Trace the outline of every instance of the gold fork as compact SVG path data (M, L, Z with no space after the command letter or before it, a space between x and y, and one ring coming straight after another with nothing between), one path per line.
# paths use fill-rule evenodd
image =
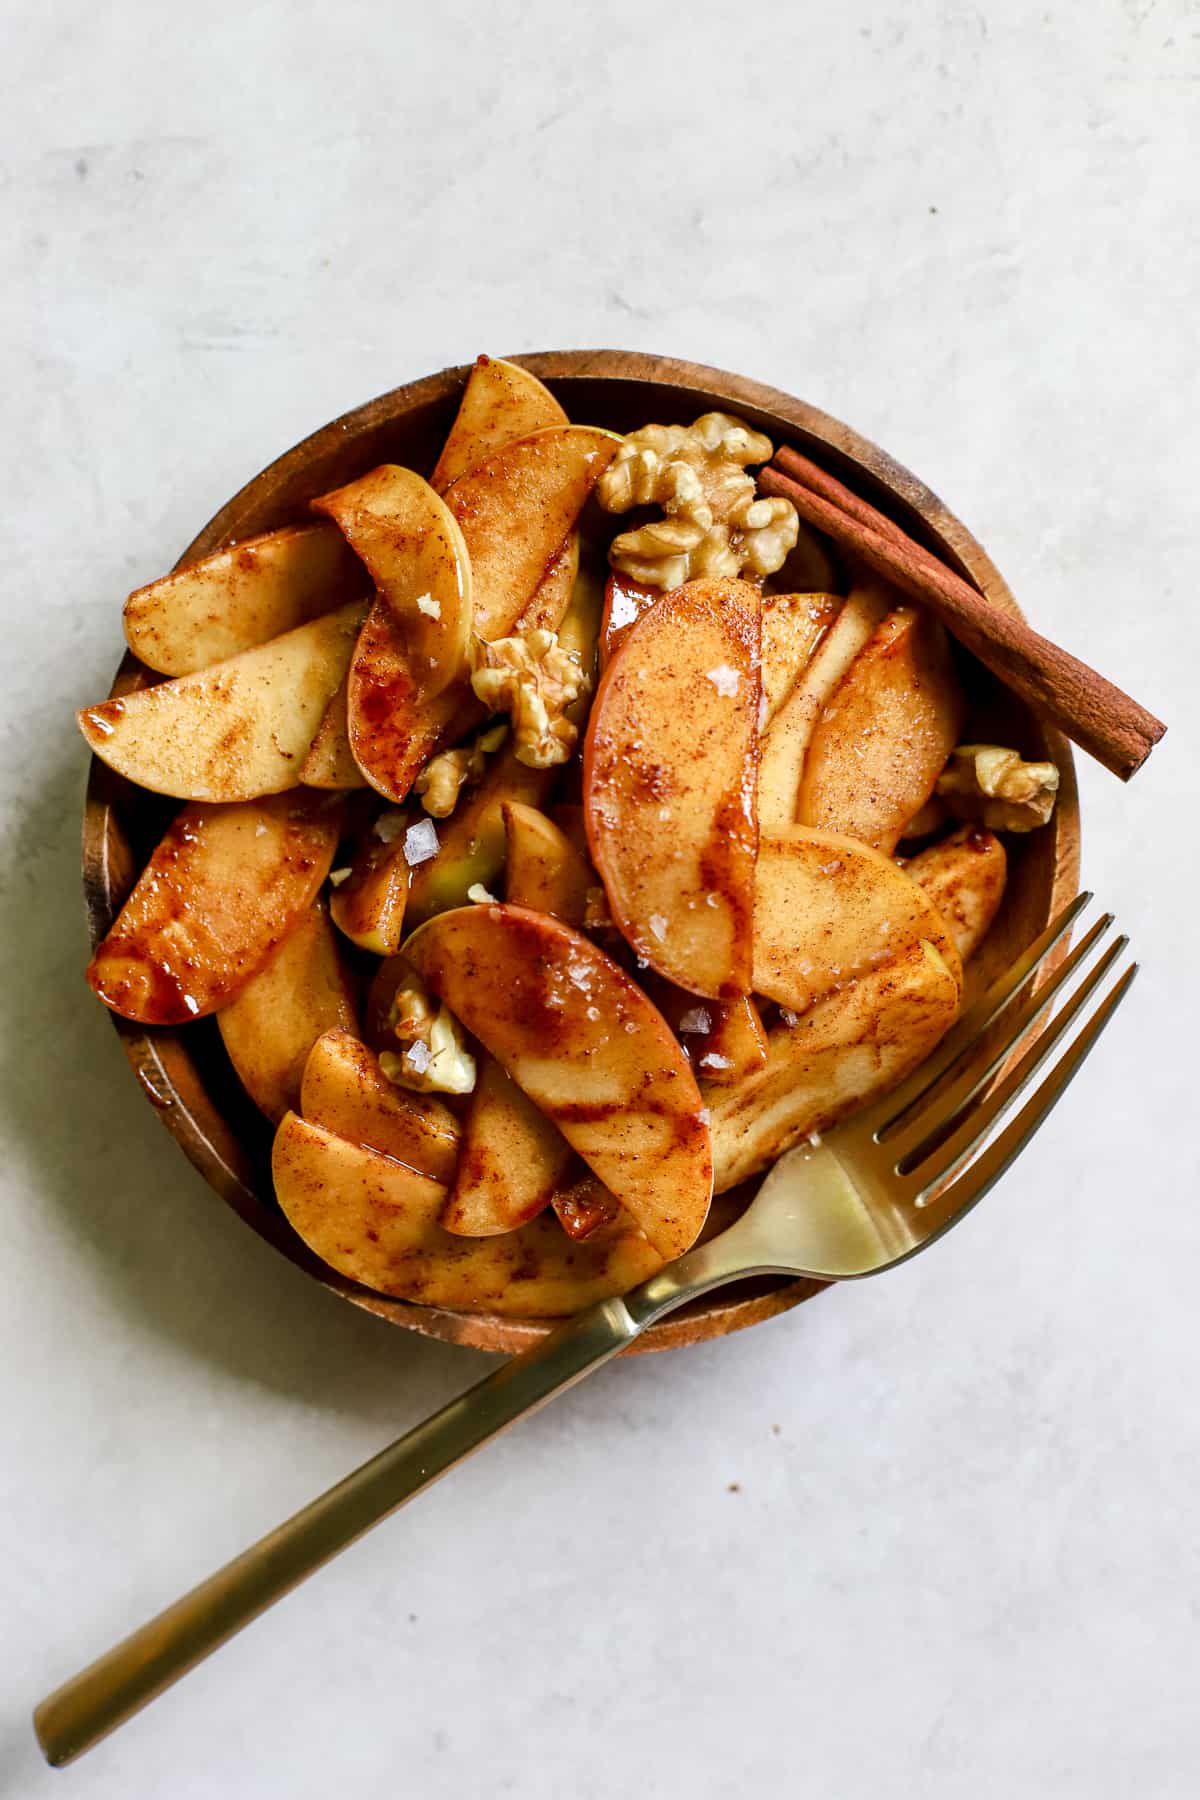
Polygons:
M613 1357L663 1314L727 1282L769 1272L838 1280L877 1274L915 1255L953 1226L987 1192L1047 1116L1108 1023L1136 973L1136 963L1114 972L1128 941L1123 936L1095 961L1093 955L1113 920L1101 917L1039 988L1036 979L1092 897L1084 893L1068 906L965 1016L915 1075L835 1131L788 1154L773 1167L746 1213L726 1231L690 1251L639 1287L582 1312L433 1415L60 1687L34 1713L35 1730L48 1761L65 1765L114 1729L331 1558L494 1436ZM1029 1096L1004 1129L997 1129L1028 1089Z

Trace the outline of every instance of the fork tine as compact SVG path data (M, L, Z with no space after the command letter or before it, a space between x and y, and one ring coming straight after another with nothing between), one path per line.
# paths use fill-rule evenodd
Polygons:
M1086 890L1077 896L1053 919L1043 933L995 980L973 1007L962 1017L938 1047L909 1078L860 1115L860 1123L867 1124L876 1117L875 1140L881 1141L891 1134L967 1052L971 1050L1004 1009L1034 978L1052 952L1094 896Z
M937 1151L938 1168L926 1177L916 1204L921 1205L930 1194L961 1169L982 1144L993 1126L1008 1113L1013 1103L1036 1076L1129 941L1123 937L1114 944L1051 1023L1047 1025L1022 1056L1015 1069L993 1089L983 1102L969 1113L955 1132L942 1141L934 1133L901 1160L901 1173L912 1174Z
M987 1149L959 1173L954 1181L935 1196L935 1205L944 1211L944 1218L932 1236L938 1236L956 1222L990 1191L1047 1117L1086 1060L1138 974L1139 964L1133 963L1117 981L1087 1023L1007 1127L993 1139Z
M1103 915L1056 970L1044 987L1022 998L1011 1019L1006 1014L1004 1040L981 1069L978 1058L970 1054L981 1041L964 1049L953 1064L878 1135L877 1141L893 1146L901 1171L912 1167L919 1158L910 1157L911 1147L919 1141L922 1156L926 1156L955 1131L967 1111L1034 1026L1049 1009L1113 923L1113 914ZM936 1099L937 1118L932 1126L926 1123ZM1100 972L1112 963L1110 954Z

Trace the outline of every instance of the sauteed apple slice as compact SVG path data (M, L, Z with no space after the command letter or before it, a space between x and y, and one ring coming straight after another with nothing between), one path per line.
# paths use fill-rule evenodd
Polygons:
M319 900L270 957L265 965L216 1016L223 1042L239 1078L259 1108L277 1123L283 1113L299 1104L302 1076L313 1045L330 1029L357 1032L356 1002L327 913Z
M464 674L472 622L472 577L470 561L458 522L433 488L411 469L385 463L352 482L311 502L313 509L333 519L366 567L379 594L387 601L401 630L406 660L424 700L431 700Z
M582 1243L572 1242L554 1218L539 1218L513 1232L482 1239L457 1238L437 1223L446 1195L445 1187L399 1162L290 1114L286 1115L276 1136L273 1157L275 1189L283 1211L306 1244L337 1272L378 1292L460 1310L496 1312L515 1317L554 1317L571 1313L643 1281L663 1265L664 1257L625 1213Z
M430 480L439 493L508 443L545 429L567 423L567 414L544 385L521 366L499 359L480 356L471 370L457 415Z
M438 915L412 936L403 952L427 985L484 1045L627 1208L663 1255L677 1255L697 1237L708 1209L712 1179L708 1137L694 1076L665 1022L634 982L587 938L545 915L509 905L478 905Z
M456 1170L441 1218L442 1227L458 1236L486 1237L516 1229L544 1211L571 1158L571 1149L554 1123L541 1112L494 1058L486 1054L481 1061L463 1127Z
M97 949L87 972L90 986L113 1011L146 1025L178 1024L222 1008L261 969L280 943L302 922L330 868L339 833L339 809L325 796L288 794L234 805L189 805L182 810L150 858L109 933Z
M880 585L867 585L854 588L824 635L804 672L770 715L763 734L758 787L759 825L763 831L795 822L806 755L816 723L849 668L889 609L886 592Z
M901 959L880 967L816 1003L790 1026L784 1021L770 1030L768 1064L733 1088L706 1088L705 1097L710 1108L716 1192L724 1192L763 1169L808 1134L825 1130L859 1106L897 1085L925 1058L956 1019L961 988L956 973L928 941L911 944Z
M144 586L128 596L124 611L125 634L131 649L150 669L171 676L186 675L227 660L368 592L366 573L335 527L322 522L289 527L241 542Z
M417 774L445 734L463 735L485 715L464 683L456 683L431 699L425 696L409 665L403 630L386 599L377 597L360 632L349 670L347 709L349 742L354 761L374 789L398 805L406 799Z
M213 667L83 709L77 716L81 731L94 753L119 773L152 791L184 799L227 802L242 801L296 787L307 751L350 660L365 607L357 601Z
M753 949L753 983L755 991L800 1014L816 1000L875 968L903 959L922 938L932 942L960 981L962 967L938 909L921 887L885 855L845 835L796 826L764 834L760 842L755 894Z
M543 430L510 444L454 482L444 497L461 528L470 555L474 594L474 631L487 642L509 635L574 526L589 494L621 442L615 434L596 428L568 425Z
M904 862L905 871L933 901L964 963L975 954L999 910L1006 884L1006 853L1002 841L988 829L972 824L963 827Z
M443 1185L452 1179L457 1159L460 1130L458 1119L439 1099L395 1086L383 1075L376 1057L347 1029L331 1029L316 1041L304 1067L299 1106L304 1118L336 1134L406 1163Z
M584 753L584 807L592 859L601 876L614 921L636 953L656 970L692 993L732 999L751 987L751 923L757 832L755 796L759 738L761 596L753 585L733 580L701 580L669 592L641 615L609 662L592 707Z
M364 787L368 785L352 754L349 738L347 699L349 670L346 674L328 707L300 769L299 778L302 785L334 790L346 790Z
M501 809L506 834L505 893L508 902L546 913L578 929L584 924L589 893L598 883L586 859L559 827L534 807L516 802L505 802Z
M465 904L470 888L478 884L490 890L503 868L505 853L504 804L516 801L536 806L546 797L558 772L554 769L535 769L518 760L511 740L492 758L475 792L459 803L450 819L438 823L440 846L436 855L413 870L408 905L409 925L416 927L435 913Z
M961 731L964 707L944 628L926 609L905 604L889 613L857 656L813 727L795 812L803 823L847 833L890 854L909 820L928 799Z
M840 611L843 603L839 596L824 593L780 594L764 597L762 616L762 679L763 705L761 729L764 735L781 706L793 691L807 669L820 642Z

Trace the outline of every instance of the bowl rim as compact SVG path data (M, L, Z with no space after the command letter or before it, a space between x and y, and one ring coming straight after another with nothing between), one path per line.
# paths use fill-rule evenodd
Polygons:
M531 352L507 357L549 384L566 402L573 382L663 386L758 418L776 441L793 441L837 472L872 487L875 502L951 562L989 599L1019 615L1019 609L1003 577L971 533L931 489L879 447L831 415L781 390L716 367L645 353L605 350ZM175 1028L149 1028L109 1015L140 1085L172 1135L211 1187L266 1241L328 1289L377 1316L449 1342L490 1351L517 1352L542 1338L554 1322L463 1312L382 1296L341 1277L308 1251L273 1204L265 1202L251 1179L249 1160L203 1085ZM261 513L318 459L424 405L449 401L462 389L473 365L462 363L401 385L354 408L309 434L243 485L202 528L175 563L176 570L235 541L249 502ZM115 821L117 795L128 787L94 756L90 758L83 816L82 874L89 929L93 948L111 925L123 884L122 847ZM626 1354L673 1348L731 1333L780 1314L822 1290L824 1283L783 1278L762 1292L709 1296L650 1328ZM1052 821L1054 862L1047 917L1075 895L1080 872L1078 793L1070 744L1060 733L1043 724L1048 751L1061 770L1059 801ZM142 684L144 667L127 651L113 679L114 696Z

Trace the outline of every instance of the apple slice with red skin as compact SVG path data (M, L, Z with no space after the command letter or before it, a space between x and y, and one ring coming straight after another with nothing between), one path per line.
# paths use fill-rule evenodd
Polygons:
M330 868L339 837L340 806L328 796L287 794L227 805L189 804L179 813L153 854L88 968L87 980L102 1001L120 1016L150 1025L175 1025L213 1012L227 1003L267 962L279 945L304 920Z
M677 1256L695 1240L704 1222L711 1195L711 1153L698 1087L686 1059L661 1016L633 980L590 940L546 915L510 905L484 904L439 914L409 938L403 953L425 983L480 1041L624 1205L662 1255Z
M632 627L649 607L661 598L663 590L638 582L615 569L610 571L605 585L604 604L599 643L600 668L604 669Z
M751 991L754 870L757 847L755 792L759 747L761 596L756 586L731 579L690 582L658 599L631 627L602 677L590 717L584 750L583 797L591 858L601 877L614 921L639 958L690 993L727 1000Z

